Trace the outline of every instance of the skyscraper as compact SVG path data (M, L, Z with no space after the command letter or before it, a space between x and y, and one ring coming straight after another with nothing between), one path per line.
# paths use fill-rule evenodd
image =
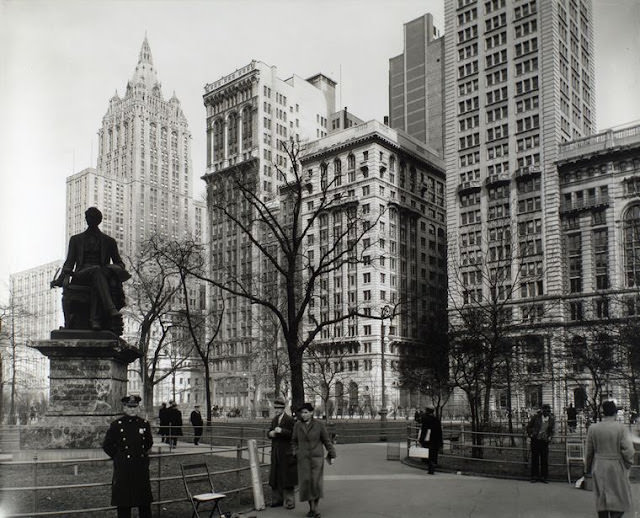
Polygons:
M67 178L67 240L71 235L84 231L86 227L84 212L90 206L97 206L105 215L100 229L116 239L125 262L129 259L134 260L144 240L152 236L180 240L188 238L198 241L205 236L206 213L204 201L193 200L193 173L191 165L191 135L186 118L175 93L168 100L164 98L154 65L148 40L144 37L137 64L121 98L117 92L110 100L99 131L99 146L96 168L87 168ZM154 399L172 392L179 402L192 401L190 384L186 383L175 391L171 385L172 378L163 380L167 387L157 386ZM136 340L137 326L125 308L125 338L133 344ZM139 375L132 373L129 377L129 390L142 393ZM194 309L198 310L201 297L197 296L204 286L192 286L190 290L196 302ZM162 356L158 369L169 368L171 361ZM192 379L189 374L179 374L178 381ZM188 361L184 364L191 368L194 362Z
M259 282L266 268L257 258L249 238L214 207L223 201L230 206L242 206L245 214L249 213L239 193L235 192L233 178L242 175L255 186L255 195L262 201L276 205L281 183L275 165L287 173L290 165L281 144L290 140L304 142L322 137L329 133L329 122L335 111L335 82L323 74L317 74L307 79L294 75L284 80L278 77L277 68L258 61L253 62L205 86L204 100L207 116L207 172L205 178L209 203L209 231L211 276L230 275L247 281L252 278ZM213 364L215 401L225 407L251 407L251 399L256 405L267 396L264 391L270 381L253 378L250 374L256 345L263 337L265 318L259 309L243 297L226 295L224 300L216 298L213 310L224 311L217 347L217 361Z
M443 136L443 94L444 42L433 23L432 14L426 14L405 24L404 25L404 52L389 60L389 124L392 128L401 130L427 144L441 157L444 149Z
M195 231L196 205L193 201L193 175L190 156L191 136L186 119L175 94L168 100L164 99L154 66L148 41L145 36L132 78L128 81L123 98L116 93L110 100L99 131L99 147L96 169L86 169L67 178L67 237L85 229L84 212L88 206L97 205L104 213L103 231L118 240L123 255L134 256L141 241L155 233L170 238L183 238Z
M510 315L513 325L536 326L534 345L523 353L541 359L539 378L549 373L553 332L543 326L557 321L562 317L561 305L549 303L549 298L561 296L563 287L559 206L559 182L555 164L560 143L592 133L595 119L592 7L590 0L446 0L445 5L445 159L447 174L448 262L451 299L458 307L497 296L511 298ZM484 280L480 271L502 273L494 293ZM548 384L544 397L559 397L557 388ZM529 407L539 402L535 397L525 402Z

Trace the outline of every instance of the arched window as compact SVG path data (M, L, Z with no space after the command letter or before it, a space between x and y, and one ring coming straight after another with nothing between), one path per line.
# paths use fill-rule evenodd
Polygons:
M348 165L348 169L351 170L355 168L355 157L353 154L349 154L347 159Z
M395 172L395 167L396 159L394 155L391 155L389 158L389 168L391 172Z
M243 150L250 149L252 146L252 126L252 111L250 107L244 108L242 119Z
M321 189L326 191L327 187L327 183L328 167L326 163L322 163L320 166L320 173Z
M342 172L341 161L338 157L334 161L334 177L335 185L339 187L342 183Z
M624 265L625 271L625 281L627 287L633 287L640 286L640 203L630 207L626 212L623 218Z
M224 126L222 120L219 119L214 122L214 154L212 162L222 160L224 157L223 144L224 140L223 136Z
M228 154L230 155L238 153L238 119L236 113L229 114L228 123L228 132L227 136L228 142Z

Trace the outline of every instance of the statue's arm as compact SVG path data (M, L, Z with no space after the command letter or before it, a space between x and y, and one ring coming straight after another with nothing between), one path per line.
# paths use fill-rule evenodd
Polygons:
M51 288L56 287L60 287L67 286L70 281L70 277L73 271L74 267L76 263L76 256L73 235L69 242L67 256L65 261L59 274L57 278L53 280L50 284Z

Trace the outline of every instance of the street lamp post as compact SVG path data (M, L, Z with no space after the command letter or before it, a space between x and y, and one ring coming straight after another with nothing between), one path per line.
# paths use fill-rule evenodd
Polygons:
M385 328L384 323L386 318L391 318L391 312L389 306L385 305L382 309L380 314L381 320L381 399L381 408L379 412L381 420L381 434L380 441L386 441L386 432L385 427L388 413L386 401L385 372L385 341L384 343Z

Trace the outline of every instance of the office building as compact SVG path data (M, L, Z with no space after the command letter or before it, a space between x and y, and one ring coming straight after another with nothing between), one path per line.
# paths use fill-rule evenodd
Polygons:
M640 173L640 126L636 125L607 130L560 145L557 162L560 191L560 208L563 280L561 308L570 343L582 348L607 334L624 351L626 342L620 339L620 330L640 316ZM615 369L603 370L602 399L613 398L622 406L636 406L638 402L637 389L624 362L625 354L618 354ZM587 398L593 397L595 390L594 378L584 364L581 354L576 361L568 361L566 368L567 399L578 408L584 407ZM599 367L606 369L604 357Z
M417 396L399 388L399 359L416 355L419 348L431 346L426 336L434 314L443 307L446 296L445 176L442 159L416 138L375 121L370 121L334 133L307 144L300 158L301 168L311 187L304 201L301 221L308 221L327 196L332 200L329 210L321 212L306 238L305 256L314 266L335 244L335 240L356 222L357 230L353 239L360 235L360 228L368 229L354 251L355 259L319 276L309 310L309 321L325 322L350 314L354 316L323 328L314 341L317 347L327 348L330 367L335 374L330 387L329 413L343 416L361 413L376 415L383 406L383 379L385 407L391 410L418 406L421 402ZM321 366L307 355L307 379L313 380ZM308 389L308 397L320 400L318 393ZM387 311L392 318L378 319ZM308 324L305 334L316 326Z
M214 207L223 200L226 205L243 198L234 188L234 177L242 175L254 184L256 197L277 209L277 199L282 180L275 167L288 174L290 166L287 155L281 147L281 141L307 142L328 135L331 117L336 113L334 81L322 74L317 74L307 79L294 75L285 80L280 78L276 67L254 60L247 65L205 86L204 98L207 120L207 169L206 176L209 217L210 269L213 276L233 275L260 280L265 266L257 260L249 240ZM262 327L265 317L245 298L225 295L223 320L216 346L214 367L214 402L226 408L235 407L254 412L270 397L270 380L253 376L251 365L256 362L255 350L264 338ZM223 311L222 297L215 296L214 310Z
M553 326L562 321L562 311L554 301L563 294L563 262L561 240L560 186L556 166L560 144L592 134L595 122L595 106L592 5L590 0L517 1L507 0L446 0L445 5L444 66L445 102L445 159L447 175L448 260L450 307L461 307L495 297L509 298L511 302L506 317L529 336L517 348L519 358L537 358L536 367L525 368L527 375L522 380L524 391L514 395L514 407L535 407L543 399L560 407L565 404L560 374L553 371ZM482 272L498 273L496 286L490 286Z
M389 125L393 128L402 130L419 140L427 144L442 158L444 148L443 119L444 105L443 88L444 56L444 40L434 25L432 14L426 14L418 18L404 24L404 49L403 53L389 60Z

